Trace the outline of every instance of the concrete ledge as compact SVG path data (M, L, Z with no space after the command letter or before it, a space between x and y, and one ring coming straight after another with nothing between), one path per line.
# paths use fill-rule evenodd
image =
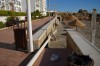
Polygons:
M96 64L93 66L99 66L100 64L100 52L97 48L92 45L91 44L91 43L86 40L81 34L76 31L71 29L72 30L68 29L67 30L67 35L68 39L67 40L68 44L68 48L69 48L81 54L88 55L94 60L94 64Z
M33 39L34 47L35 49L39 49L42 44L46 38L50 35L51 35L51 32L52 34L55 30L55 24L54 26L56 18L56 17L53 19L44 26L33 35Z
M46 30L40 30L33 35L33 40L34 48L37 49L39 48L47 36Z
M55 30L55 26L56 20L55 18L53 19L43 27L42 26L41 30L47 30L47 35L48 35L54 31Z

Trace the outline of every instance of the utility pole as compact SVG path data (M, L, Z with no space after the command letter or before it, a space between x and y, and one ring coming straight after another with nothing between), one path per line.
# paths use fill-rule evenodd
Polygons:
M28 45L27 44L29 52L33 52L33 43L32 32L32 28L31 15L31 11L30 4L30 0L26 0L27 8L27 14L28 26L28 34L29 38Z
M97 14L96 13L96 9L93 9L92 15L91 28L91 34L92 32L91 37L91 41L93 45L95 44L95 40L96 30L96 20Z
M50 0L48 0L48 7L49 17L50 15Z

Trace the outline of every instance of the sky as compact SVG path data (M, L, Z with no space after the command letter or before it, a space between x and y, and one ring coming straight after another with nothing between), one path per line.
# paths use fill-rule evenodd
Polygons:
M54 10L68 12L78 12L79 9L83 9L88 11L89 12L90 12L94 9L96 9L99 14L100 12L100 0L47 0L47 7L48 5L48 1L50 4L50 10Z

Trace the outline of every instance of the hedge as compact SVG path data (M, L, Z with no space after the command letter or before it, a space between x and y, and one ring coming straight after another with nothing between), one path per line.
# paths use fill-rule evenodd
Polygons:
M0 16L26 16L26 13L24 12L20 12L10 11L0 10Z
M0 21L0 29L5 27L5 24L4 23Z

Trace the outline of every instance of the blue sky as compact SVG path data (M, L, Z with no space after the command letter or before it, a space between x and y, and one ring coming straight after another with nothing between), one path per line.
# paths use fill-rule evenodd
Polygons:
M84 9L89 11L87 12L91 12L93 8L94 10L94 8L97 9L97 12L100 13L100 0L50 0L50 10L54 10L56 8L57 11L64 11L68 12L66 11L71 12L76 12L80 9ZM47 1L47 7L48 5L48 0Z

